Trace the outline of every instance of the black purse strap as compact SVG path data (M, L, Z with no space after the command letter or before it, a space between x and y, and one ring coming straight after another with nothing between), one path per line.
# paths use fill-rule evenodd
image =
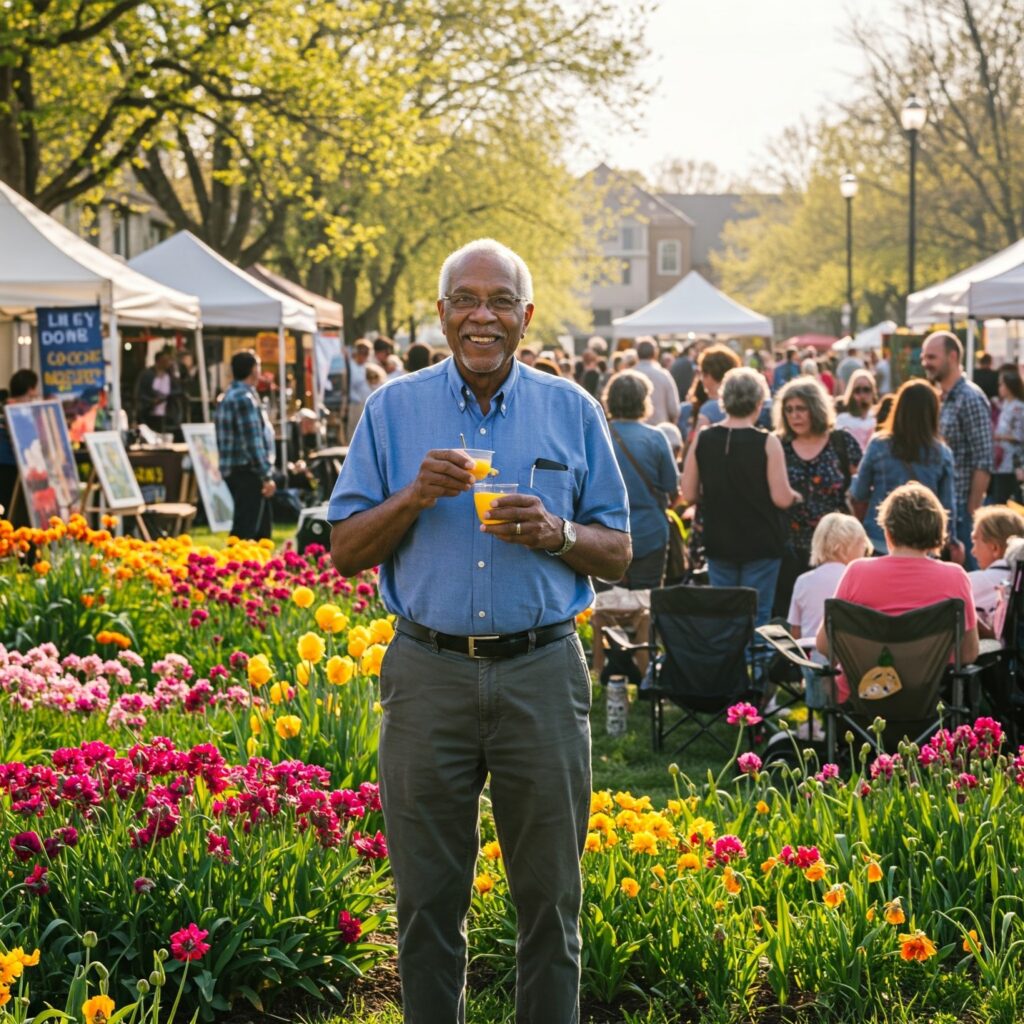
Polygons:
M626 456L632 466L636 471L657 503L664 507L668 505L667 495L655 487L628 448L613 424L609 421L609 428L615 440Z

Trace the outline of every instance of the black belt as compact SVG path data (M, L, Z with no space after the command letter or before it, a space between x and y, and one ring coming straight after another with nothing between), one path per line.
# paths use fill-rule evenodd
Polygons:
M398 618L396 626L398 631L440 649L449 650L478 659L505 659L525 654L570 635L575 631L575 621L571 619L534 630L511 634L497 635L462 636L440 633L406 619Z

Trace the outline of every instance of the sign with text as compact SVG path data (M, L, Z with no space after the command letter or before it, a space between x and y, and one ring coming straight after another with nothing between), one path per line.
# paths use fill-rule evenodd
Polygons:
M100 306L41 308L36 309L41 360L43 393L45 397L76 398L87 392L96 397L104 386L104 366L100 312Z

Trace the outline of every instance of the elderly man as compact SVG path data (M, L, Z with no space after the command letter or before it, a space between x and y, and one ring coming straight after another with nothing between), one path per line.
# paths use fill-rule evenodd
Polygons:
M963 346L957 337L949 331L937 331L929 335L922 345L921 362L927 376L941 391L940 427L942 435L952 452L955 466L954 487L957 539L964 545L966 556L964 566L969 572L978 568L972 552L971 532L974 513L983 503L993 468L993 432L989 402L983 391L975 384L964 377L962 368Z
M573 620L592 600L589 575L618 580L631 560L626 494L600 406L576 384L532 369L513 357L533 316L531 276L521 258L497 242L484 238L449 255L441 270L437 308L453 357L437 365L393 381L370 396L331 499L332 561L345 576L379 564L382 599L398 621L379 679L383 713L379 749L381 793L397 895L399 962L407 1024L456 1024L465 1020L466 921L479 846L479 798L488 775L496 828L518 922L516 1021L573 1024L578 1020L581 884L579 861L587 830L591 782L589 720L591 682ZM493 450L499 480L519 485L520 491L495 499L481 525L474 510L472 461L459 442Z
M653 426L666 422L676 423L679 415L680 398L676 383L671 374L657 361L659 352L657 343L648 337L637 340L636 351L637 361L632 368L645 376L651 381L652 387L651 402L652 410L644 422Z

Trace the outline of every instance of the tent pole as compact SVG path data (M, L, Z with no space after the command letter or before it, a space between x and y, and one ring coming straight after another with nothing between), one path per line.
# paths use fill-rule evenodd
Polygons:
M201 405L204 424L210 422L209 384L208 382L203 331L202 327L198 326L195 330L196 360L199 377Z
M280 463L279 468L287 480L287 429L286 416L287 412L286 391L286 368L285 364L286 354L285 329L283 324L279 324L278 333L279 383L280 456Z
M120 431L120 415L122 407L121 382L121 367L122 357L117 315L112 305L108 323L109 327L111 350L110 372L111 376L110 385L110 406L113 429Z
M966 366L966 374L968 379L973 381L974 377L974 366L975 336L977 325L975 318L968 316L967 327Z

